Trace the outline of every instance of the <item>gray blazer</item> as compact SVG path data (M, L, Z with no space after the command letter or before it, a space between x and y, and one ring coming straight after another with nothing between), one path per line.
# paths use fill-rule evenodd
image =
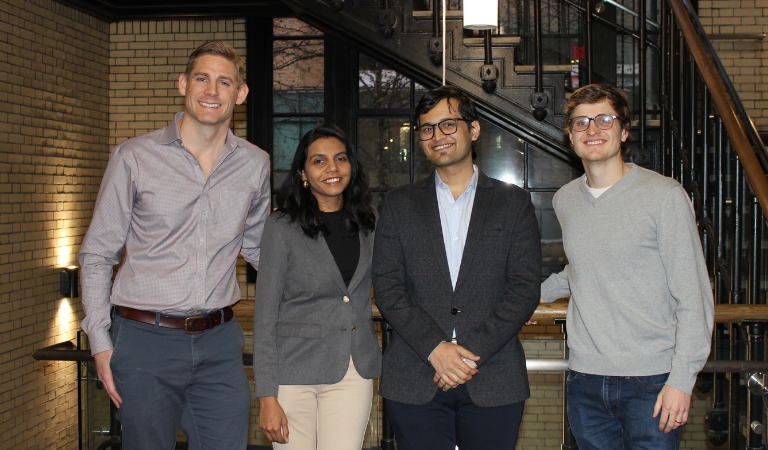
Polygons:
M278 212L269 216L265 223L261 246L260 269L258 274L254 315L253 364L256 397L277 396L279 385L334 384L343 378L349 366L350 354L357 371L363 378L371 379L381 375L381 352L371 318L371 264L373 233L366 235L360 233L360 258L349 287L346 287L333 257L322 235L314 239L305 235L298 224L289 222L288 216Z
M540 273L541 259L539 229L530 196L527 192L513 185L494 180L480 173L459 273L455 291L452 286L444 244L433 173L430 177L387 193L377 227L373 263L373 275L376 302L384 317L395 330L384 355L380 392L385 398L408 404L427 404L438 390L433 380L434 370L427 358L440 342L450 340L455 327L460 344L482 358L478 363L479 373L465 385L473 402L483 408L515 403L530 397L524 353L517 334L535 310L540 298Z

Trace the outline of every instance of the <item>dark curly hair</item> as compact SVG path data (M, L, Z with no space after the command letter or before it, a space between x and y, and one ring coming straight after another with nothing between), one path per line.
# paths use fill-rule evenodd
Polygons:
M323 138L336 138L344 145L351 168L350 182L343 192L342 220L344 227L349 235L355 235L358 231L368 234L375 229L375 213L372 203L372 197L369 190L367 173L357 157L350 139L344 131L332 124L323 124L306 133L300 141L292 162L289 175L284 181L277 194L278 209L289 216L291 222L298 222L306 235L315 239L320 232L326 232L327 228L320 218L318 202L309 189L304 188L301 174L304 169L309 149L312 143Z

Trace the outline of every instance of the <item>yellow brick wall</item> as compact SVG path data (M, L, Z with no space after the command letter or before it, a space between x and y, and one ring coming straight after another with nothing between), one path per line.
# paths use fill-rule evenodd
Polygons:
M724 41L718 40L713 41L713 45L748 113L752 118L759 132L768 134L768 61L768 40L741 39ZM705 30L709 34L757 34L768 33L768 3L764 0L699 0L699 17Z
M49 0L0 0L0 449L52 448L73 449L77 447L76 366L70 362L37 362L30 356L35 349L75 338L82 314L79 300L63 299L59 293L58 274L62 267L76 262L76 254L87 226L108 152L108 55L109 31L106 23Z
M241 57L246 58L245 41L245 21L241 19L223 20L127 21L110 24L109 64L110 98L109 108L110 118L110 130L109 143L112 147L128 139L165 126L171 121L175 113L183 110L183 98L178 91L178 77L185 69L189 53L207 40L221 40L231 43ZM233 124L235 134L245 139L245 104L235 108Z

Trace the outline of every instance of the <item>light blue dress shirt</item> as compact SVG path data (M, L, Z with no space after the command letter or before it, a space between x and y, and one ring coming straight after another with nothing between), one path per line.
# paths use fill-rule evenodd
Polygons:
M436 191L445 249L453 288L455 289L462 258L473 206L478 178L477 166L473 165L474 173L465 191L455 200L450 189L440 178L439 174L435 174Z
M473 174L465 191L455 200L449 186L442 181L437 172L435 174L436 193L444 243L453 289L455 289L460 267L474 201L478 176L477 166L473 165ZM457 344L457 331L453 329L452 342ZM432 356L431 352L427 360L429 361Z

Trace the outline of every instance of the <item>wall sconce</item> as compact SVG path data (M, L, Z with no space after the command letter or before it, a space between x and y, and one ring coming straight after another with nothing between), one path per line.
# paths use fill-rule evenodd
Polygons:
M493 30L497 28L498 22L498 0L473 0L464 2L463 7L463 23L465 28L476 30Z
M79 297L78 287L79 279L79 267L75 266L69 266L60 271L60 293L63 297L70 298L75 298Z

